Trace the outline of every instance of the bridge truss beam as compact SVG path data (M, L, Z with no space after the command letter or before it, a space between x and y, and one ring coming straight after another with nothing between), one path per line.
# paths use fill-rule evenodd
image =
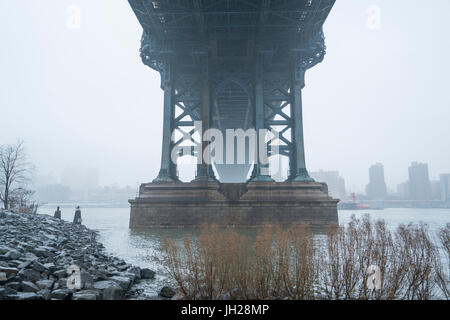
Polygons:
M144 63L161 74L161 86L164 91L164 126L161 171L156 181L177 181L177 167L170 162L171 149L186 142L186 133L195 134L198 129L193 126L194 121L202 121L202 131L214 126L221 130L240 128L270 129L279 131L279 141L268 140L268 156L275 156L274 145L278 145L279 155L289 157L290 167L289 179L296 181L311 181L306 169L304 147L301 91L305 84L305 72L323 60L326 50L322 28L335 0L132 0L128 0L144 30L141 45L141 57ZM215 180L213 169L202 161L197 168L197 180ZM254 180L268 181L267 166L257 161L251 177ZM192 146L190 154L195 156L198 144L203 142L190 138ZM169 140L174 129L182 135L174 141ZM228 90L229 101L225 100L224 90Z

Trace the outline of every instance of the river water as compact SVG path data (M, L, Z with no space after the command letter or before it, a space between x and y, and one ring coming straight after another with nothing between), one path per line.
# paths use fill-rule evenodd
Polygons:
M142 267L148 267L157 272L156 280L148 281L140 285L144 292L144 298L150 298L157 297L158 290L167 283L167 274L165 269L155 261L154 257L159 256L161 241L165 236L177 240L182 240L187 233L196 236L201 232L197 229L148 229L132 230L128 228L130 208L126 207L117 208L103 207L81 207L83 224L92 229L99 231L101 241L108 252L123 259L129 263ZM450 209L397 209L349 211L345 210L339 211L339 224L347 224L353 214L358 218L368 213L373 220L384 219L392 229L401 224L425 222L433 233L450 222ZM75 205L61 207L62 219L72 222L75 209ZM39 213L53 215L56 205L47 205L39 208Z

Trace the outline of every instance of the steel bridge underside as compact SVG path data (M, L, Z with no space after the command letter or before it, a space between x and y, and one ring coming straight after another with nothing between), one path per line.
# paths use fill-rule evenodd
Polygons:
M143 29L141 48L141 57L144 63L161 74L161 86L164 91L164 127L161 171L157 181L177 180L176 167L169 159L170 151L176 146L186 143L182 133L195 133L194 121L202 121L204 130L212 127L220 130L241 128L272 129L277 131L281 137L276 141L268 141L269 156L274 155L271 146L278 143L280 155L290 158L290 180L310 180L306 168L304 156L301 91L305 84L305 71L323 61L326 50L322 28L336 0L136 0L128 0ZM199 166L197 174L213 177L212 169ZM252 179L260 177L262 165L256 163ZM170 133L177 129L182 136L175 141L170 141ZM201 143L192 139L190 155L195 155L195 145Z

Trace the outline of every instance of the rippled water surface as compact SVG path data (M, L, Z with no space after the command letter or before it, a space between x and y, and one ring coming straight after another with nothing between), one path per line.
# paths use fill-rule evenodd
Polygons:
M107 208L103 207L87 208L82 208L83 224L92 229L98 230L100 234L100 240L105 246L108 252L124 259L129 263L142 267L149 267L157 272L156 280L147 282L143 287L147 297L156 297L158 291L167 280L166 272L162 266L155 261L154 257L158 256L161 240L165 237L169 237L175 240L182 240L187 233L196 236L201 232L196 229L146 229L132 230L128 228L130 208ZM374 219L384 219L392 229L401 224L424 222L429 225L431 231L435 232L450 222L450 209L385 209L370 211L339 211L339 224L347 224L353 214L358 217L368 214ZM72 222L75 209L72 207L61 207L62 219ZM57 207L48 205L40 208L39 213L52 215ZM255 230L240 230L254 235Z

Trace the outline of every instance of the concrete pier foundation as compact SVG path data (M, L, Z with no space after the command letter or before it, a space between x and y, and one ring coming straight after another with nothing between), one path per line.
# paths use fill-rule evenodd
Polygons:
M199 227L204 224L216 224L220 226L228 226L250 228L259 227L270 224L274 225L287 226L297 223L306 223L315 228L321 228L338 225L337 206L338 200L333 199L329 196L326 184L314 182L252 182L245 184L220 184L216 182L194 182L192 183L155 183L143 184L140 189L140 195L135 199L129 201L131 205L130 228L158 228Z

